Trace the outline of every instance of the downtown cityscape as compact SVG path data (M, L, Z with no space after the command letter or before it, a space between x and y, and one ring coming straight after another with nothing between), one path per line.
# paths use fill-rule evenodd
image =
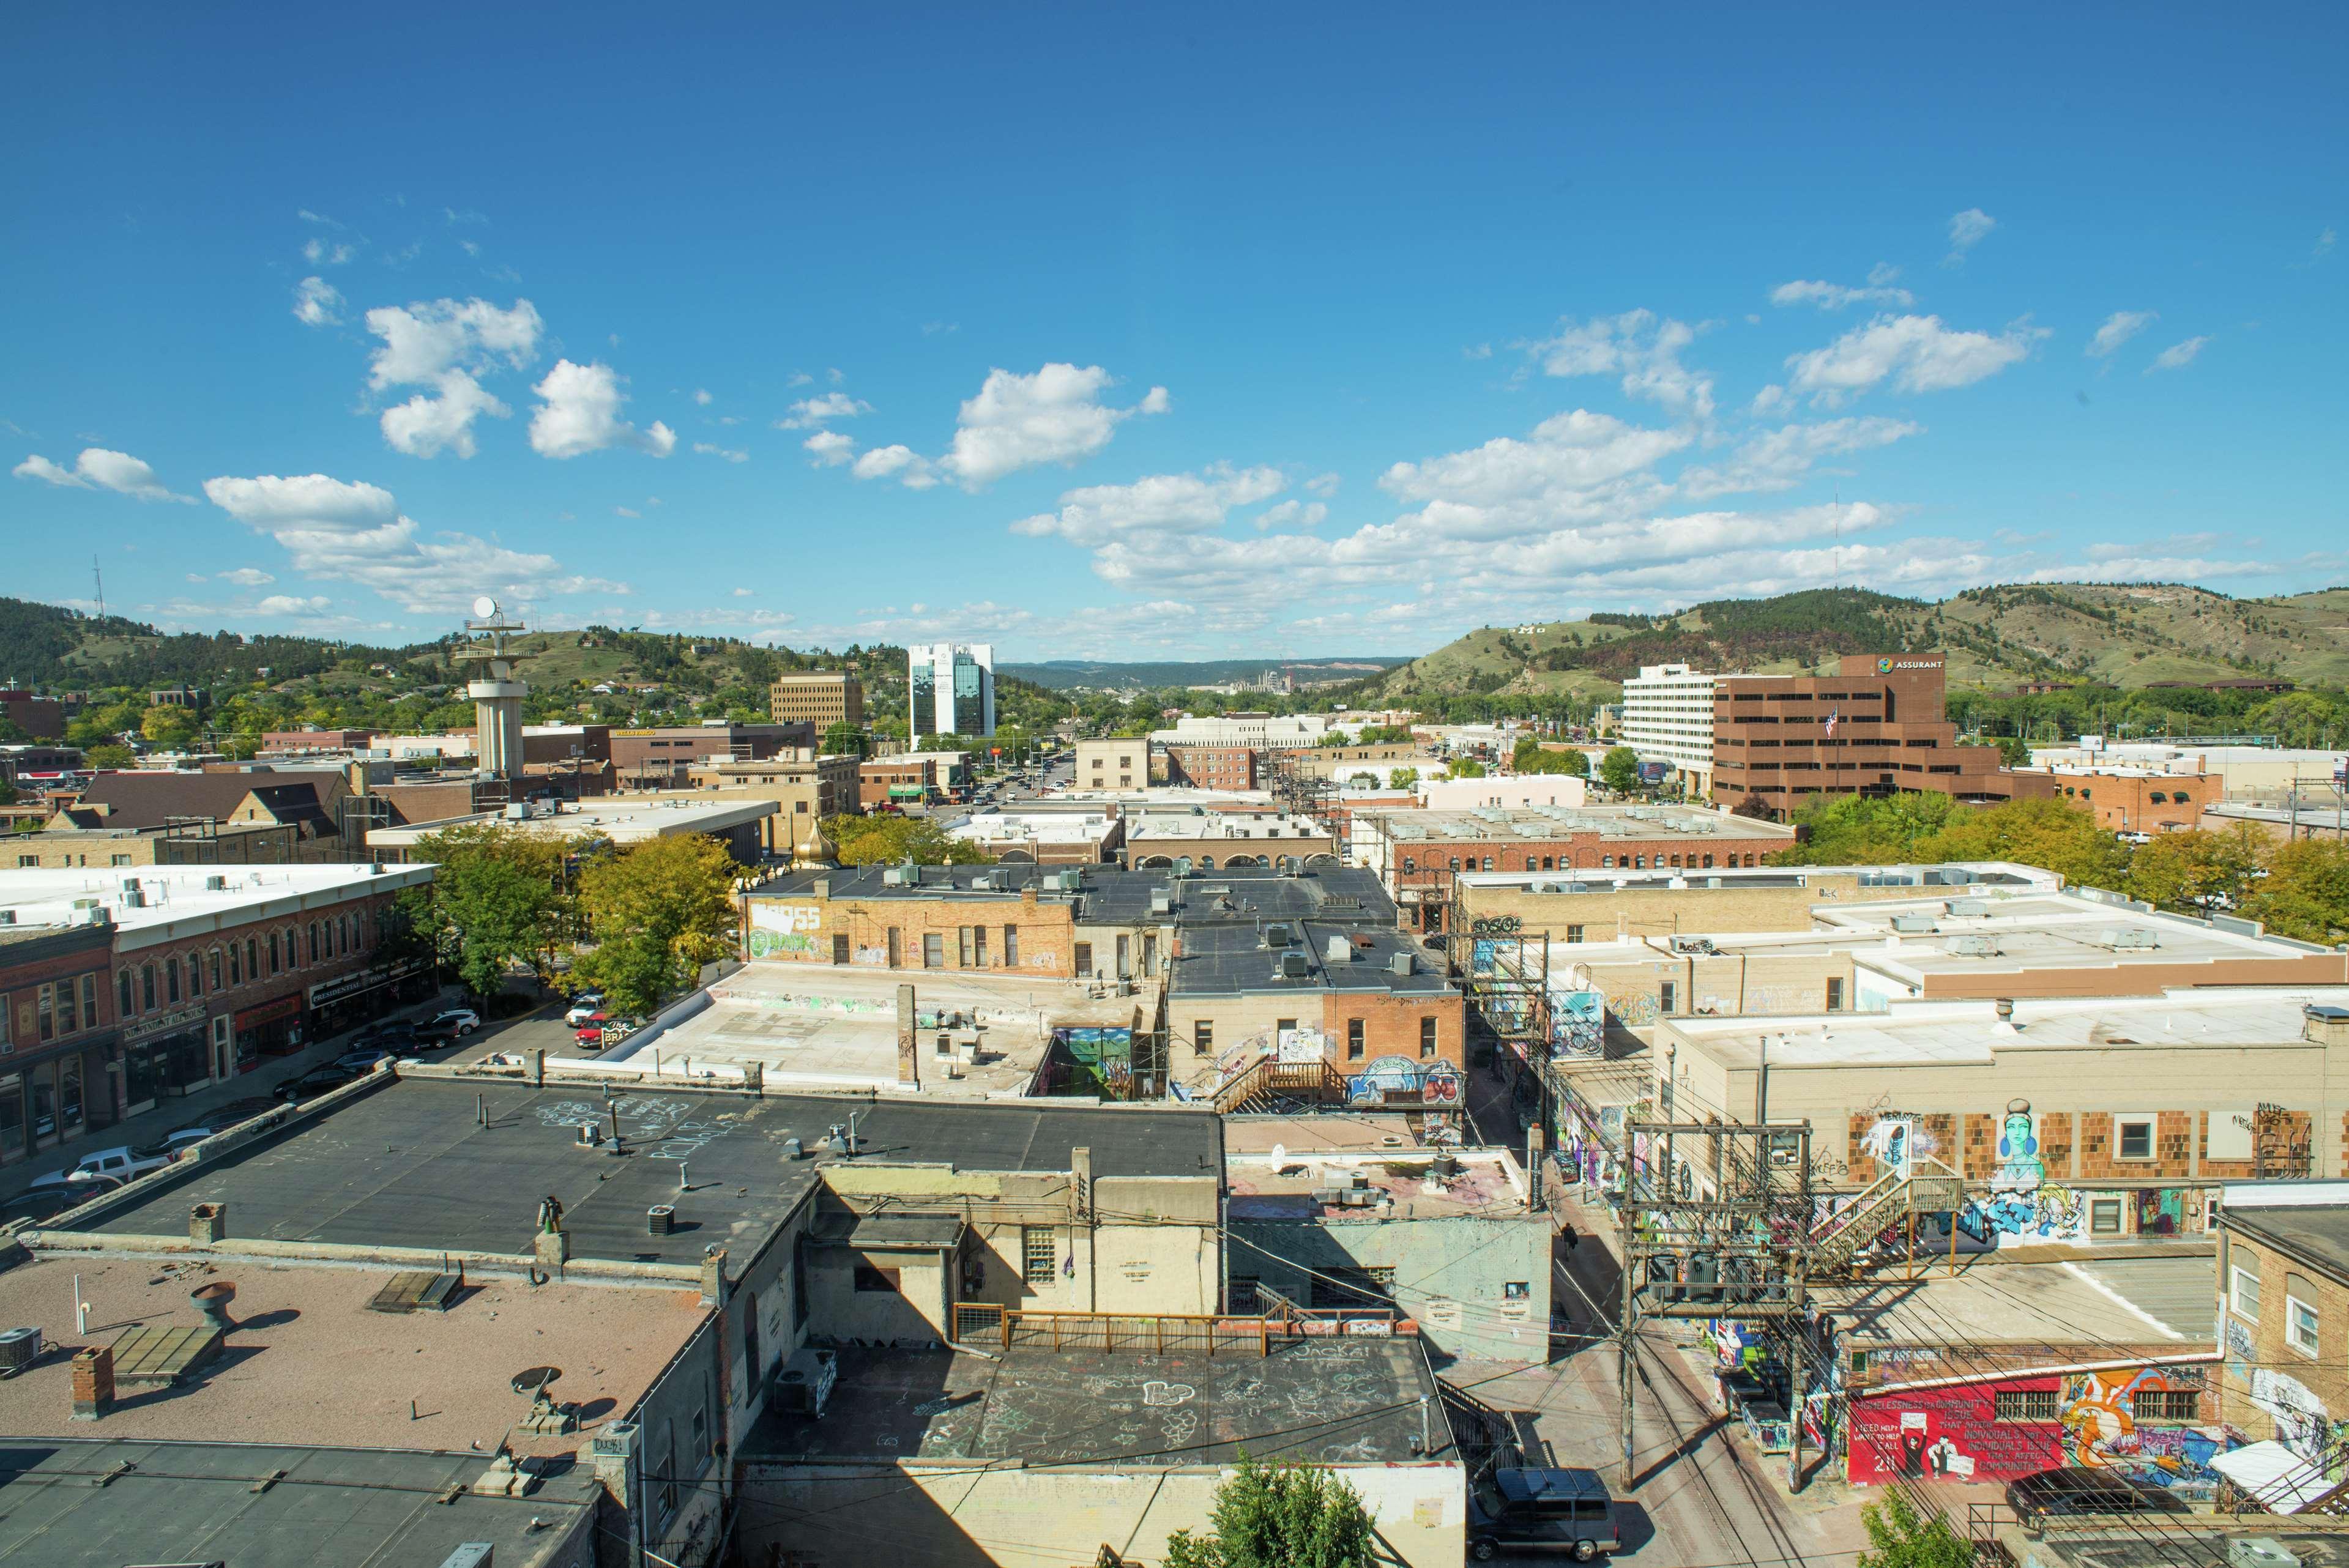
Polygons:
M2343 503L2344 18L2323 7L1899 13L1355 8L433 11L400 18L102 5L24 15L11 34L0 645L0 1562L274 1568L1416 1568L1603 1558L1657 1568L2349 1568L2349 519Z

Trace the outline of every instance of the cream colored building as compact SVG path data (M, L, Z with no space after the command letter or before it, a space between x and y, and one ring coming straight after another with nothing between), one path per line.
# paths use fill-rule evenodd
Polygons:
M1079 739L1075 744L1075 773L1071 788L1113 793L1139 792L1151 787L1151 739L1145 737Z
M831 816L863 814L860 800L861 759L851 755L822 755L808 748L797 748L762 760L707 763L694 767L688 774L693 788L718 800L772 800L778 810L761 823L763 849L777 855L806 840L811 823Z
M1718 676L1699 672L1682 663L1642 667L1639 675L1624 681L1619 738L1644 760L1664 760L1686 777L1693 792L1703 798L1710 795L1713 769L1713 694Z

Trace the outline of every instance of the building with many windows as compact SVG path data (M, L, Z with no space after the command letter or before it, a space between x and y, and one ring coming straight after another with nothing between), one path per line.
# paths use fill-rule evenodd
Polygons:
M1713 766L1714 686L1719 677L1695 671L1684 663L1643 666L1638 676L1624 681L1619 739L1642 759L1667 762L1688 780L1692 793L1710 792Z
M909 696L911 734L989 736L997 729L992 645L938 644L912 645L909 649Z
M771 686L771 718L778 722L804 722L813 726L819 739L831 724L843 722L861 726L864 717L864 695L860 679L845 671L789 671L778 676Z

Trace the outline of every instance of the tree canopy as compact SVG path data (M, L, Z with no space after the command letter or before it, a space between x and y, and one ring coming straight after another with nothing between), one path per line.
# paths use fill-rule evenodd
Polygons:
M1976 1560L1972 1544L1938 1510L1929 1517L1920 1512L1901 1490L1889 1491L1881 1501L1866 1505L1861 1517L1873 1548L1859 1554L1857 1568L1970 1568Z
M604 991L607 1009L636 1015L649 1014L673 995L690 986L704 965L723 954L738 923L732 884L740 869L724 845L702 834L686 834L636 842L585 869L580 879L579 899L594 945L573 965L576 982Z
M930 865L989 863L994 858L974 843L947 836L932 819L892 813L881 813L866 816L840 815L824 820L823 830L834 844L838 861L843 865L915 863Z
M1167 1542L1165 1568L1369 1568L1377 1559L1375 1531L1359 1496L1345 1480L1323 1470L1297 1465L1258 1466L1243 1455L1237 1471L1217 1488L1209 1532L1196 1537L1188 1529L1175 1531Z
M1618 793L1630 793L1639 788L1638 756L1629 747L1616 747L1608 751L1602 758L1599 767L1599 779L1610 789Z
M572 846L556 835L499 822L460 826L422 836L416 846L416 859L435 863L434 881L401 894L400 907L412 932L477 996L492 996L502 989L510 968L525 965L543 979L551 971L553 955L577 930L576 910L565 890Z

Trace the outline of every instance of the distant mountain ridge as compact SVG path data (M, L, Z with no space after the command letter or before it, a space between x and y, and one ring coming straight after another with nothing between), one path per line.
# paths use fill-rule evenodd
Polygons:
M1948 659L1951 685L1999 688L2031 680L2097 681L2122 687L2279 676L2303 685L2339 686L2349 680L2349 587L2242 601L2190 584L2022 584L1969 589L1937 603L1851 588L1814 590L1762 599L1715 601L1658 615L1593 614L1586 619L1484 628L1409 663L1371 686L1367 696L1386 699L1496 693L1542 693L1611 698L1642 665L1682 662L1710 672L1796 673L1848 653L1939 652Z
M1359 680L1411 662L1403 655L1301 659L1266 657L1185 662L1113 662L1074 660L999 664L998 672L1056 690L1080 686L1100 689L1133 686L1156 688L1211 686L1258 678L1268 670L1291 671L1299 682Z

